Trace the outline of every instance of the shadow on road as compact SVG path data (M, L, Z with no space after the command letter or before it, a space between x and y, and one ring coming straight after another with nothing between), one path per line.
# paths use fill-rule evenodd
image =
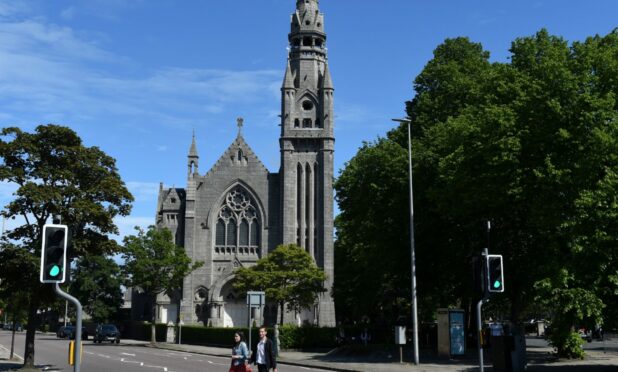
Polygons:
M6 362L0 364L0 371L10 371L29 372L52 371L60 371L53 365L37 365L35 369L22 369L23 363L21 362Z
M539 366L529 365L527 371L538 372L552 371L569 372L579 372L583 371L590 372L615 372L617 367L615 366L592 365L590 364L582 363L582 364L566 366L564 365L541 365Z

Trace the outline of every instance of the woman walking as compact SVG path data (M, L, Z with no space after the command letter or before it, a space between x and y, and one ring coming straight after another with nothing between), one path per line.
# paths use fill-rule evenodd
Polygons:
M247 372L247 362L249 357L247 345L244 341L244 334L241 332L236 332L234 335L234 339L235 343L232 349L232 359L231 363L230 372Z

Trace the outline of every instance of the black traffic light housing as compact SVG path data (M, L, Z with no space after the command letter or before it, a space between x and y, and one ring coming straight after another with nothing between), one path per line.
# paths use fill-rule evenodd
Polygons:
M497 293L504 292L503 258L502 255L490 255L492 254L486 256L486 281L487 291L490 293Z
M68 229L66 225L46 224L43 229L41 256L40 283L64 283L66 276L66 257L68 233Z

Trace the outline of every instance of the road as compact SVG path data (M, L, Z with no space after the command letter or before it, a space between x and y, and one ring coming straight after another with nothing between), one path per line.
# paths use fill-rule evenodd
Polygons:
M129 345L122 342L118 345L114 344L95 344L91 341L84 341L83 359L81 367L81 371L96 372L121 371L126 372L162 371L167 372L229 372L230 358L163 350L146 347L139 345ZM37 334L35 345L35 364L47 367L46 371L73 371L73 367L68 365L67 358L69 341L65 339L58 339L52 334ZM23 356L25 337L25 332L16 334L15 353L19 356ZM293 372L324 371L319 369L285 365L278 368L279 371ZM11 333L7 331L0 331L0 346L10 350ZM255 372L258 368L253 368Z
M583 346L585 351L598 351L610 353L618 353L618 338L613 337L611 338L607 337L604 341L593 340L592 342L585 342ZM530 337L526 339L526 343L528 350L541 347L549 347L547 340L539 338Z

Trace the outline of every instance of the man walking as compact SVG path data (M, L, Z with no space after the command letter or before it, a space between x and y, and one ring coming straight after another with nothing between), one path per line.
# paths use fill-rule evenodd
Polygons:
M266 337L266 327L259 327L259 333L260 339L253 349L251 357L251 363L258 365L258 372L269 372L272 367L273 372L277 372L276 363L276 357L273 350L273 344L271 340Z

